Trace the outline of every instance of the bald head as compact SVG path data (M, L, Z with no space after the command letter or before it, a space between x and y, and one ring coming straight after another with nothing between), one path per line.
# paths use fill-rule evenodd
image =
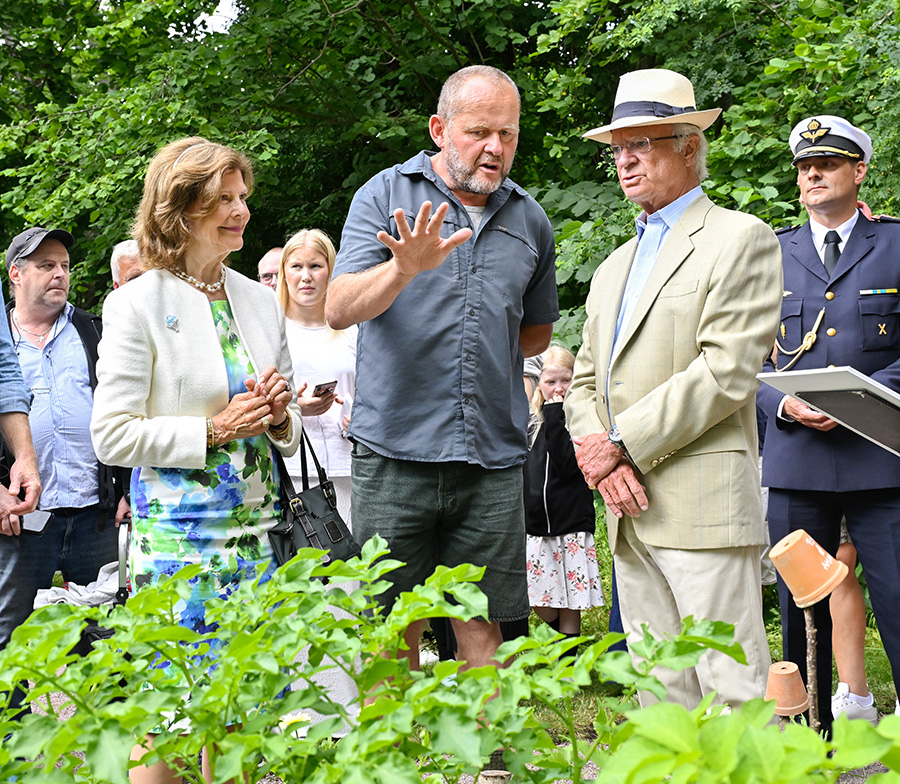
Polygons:
M260 282L273 289L276 288L281 259L283 248L277 247L271 249L262 257L258 263L258 278Z
M144 271L140 261L138 243L134 240L127 240L116 244L111 257L110 266L114 289L139 277Z

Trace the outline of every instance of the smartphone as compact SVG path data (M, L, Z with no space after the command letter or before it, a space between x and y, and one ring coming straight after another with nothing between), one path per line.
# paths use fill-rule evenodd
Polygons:
M320 397L324 395L334 393L338 381L333 381L321 383L316 385L313 391L313 397Z
M37 511L21 516L20 523L22 533L42 535L51 514L50 512L35 510Z

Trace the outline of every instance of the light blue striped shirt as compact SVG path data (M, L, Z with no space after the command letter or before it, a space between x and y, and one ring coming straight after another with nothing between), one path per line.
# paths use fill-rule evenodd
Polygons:
M637 303L651 273L661 248L670 230L677 222L691 203L704 193L699 185L648 217L643 211L635 220L638 239L638 246L634 261L631 267L624 291L617 320L615 337L612 349L610 367L615 359L620 348L620 339L633 314Z
M50 332L43 346L37 347L22 337L13 322L12 327L15 346L26 384L34 396L29 419L43 487L39 509L53 509L65 507L82 508L98 503L98 461L91 442L90 427L93 397L84 345L71 319L74 307L68 302Z

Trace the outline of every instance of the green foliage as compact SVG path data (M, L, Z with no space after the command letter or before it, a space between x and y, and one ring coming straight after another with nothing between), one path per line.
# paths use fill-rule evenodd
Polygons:
M378 0L262 0L238 3L237 21L227 30L212 32L200 19L217 5L211 0L117 0L107 3L32 0L0 8L0 68L11 75L0 87L0 234L7 239L30 223L64 226L76 235L73 300L94 308L107 290L110 247L128 234L148 161L159 147L179 136L196 133L237 146L254 157L259 174L245 249L232 262L247 273L263 252L302 227L321 226L338 239L352 193L371 175L433 145L426 130L442 81L460 66L482 62L502 67L518 82L523 98L521 137L513 176L542 202L558 233L560 294L563 315L556 332L564 344L578 346L588 280L608 253L633 234L634 206L624 203L602 146L580 136L610 118L619 75L638 68L669 67L691 76L700 107L722 106L725 114L710 129L708 193L721 205L748 211L777 226L802 220L786 143L790 127L806 114L844 114L872 134L876 151L862 195L879 213L900 211L892 176L900 153L900 107L894 99L900 80L900 31L895 0L783 0L555 0L547 6L518 0L404 0L399 4Z
M82 660L68 654L90 609L56 605L35 613L0 655L0 690L26 677L33 682L27 699L43 701L60 692L75 706L74 715L61 722L51 702L46 715L28 714L20 724L12 720L7 705L0 705L0 733L10 733L0 750L0 776L20 782L127 782L127 759L135 739L159 731L145 761L163 760L191 782L202 781L196 755L203 746L215 747L213 781L223 782L245 773L278 775L285 781L334 782L447 782L478 771L495 748L506 748L505 760L519 781L546 784L564 778L580 784L589 760L601 767L601 781L795 782L832 782L843 769L882 759L894 770L900 769L900 720L886 719L876 731L864 722L837 721L832 745L802 726L791 724L783 734L769 724L773 706L758 699L729 714L706 701L693 712L665 702L622 714L619 699L601 696L592 740L580 739L572 707L577 694L595 677L627 684L626 697L639 689L664 697L655 668L693 666L708 648L743 658L729 625L686 618L680 635L657 641L646 632L634 649L644 658L637 666L626 653L606 651L619 634L585 645L574 664L559 655L570 642L541 625L529 637L505 643L498 654L511 660L507 668L484 667L461 672L458 662L440 662L431 673L412 672L396 655L403 645L403 632L410 622L441 615L467 619L486 613L486 599L473 584L483 571L473 567L441 568L413 594L404 594L386 618L368 615L391 567L381 540L365 545L362 559L323 567L314 551L305 551L269 579L246 580L227 599L208 604L208 619L219 625L215 634L196 634L177 625L177 609L199 567L188 567L155 588L143 589L108 617L115 634ZM350 715L312 678L334 665L347 671L370 700L340 743L330 739ZM567 744L560 746L534 716L538 704L564 726ZM335 716L309 728L283 718L308 709ZM360 589L325 588L320 575L339 583L360 579ZM328 607L339 607L352 617L338 620ZM299 663L295 654L308 645L308 663ZM296 691L284 692L293 681L301 681ZM208 665L215 639L215 667ZM161 659L172 663L167 670L156 666ZM84 751L84 762L71 752ZM453 686L443 680L456 674Z

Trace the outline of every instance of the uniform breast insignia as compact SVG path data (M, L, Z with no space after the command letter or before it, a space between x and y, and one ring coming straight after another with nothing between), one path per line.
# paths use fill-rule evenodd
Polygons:
M784 290L783 293L783 298L785 298L792 295L793 293L792 291Z
M877 325L879 330L878 334L881 335L887 335L886 328L886 323L882 323Z
M862 296L874 295L883 294L898 294L898 288L885 288L883 289L873 289L859 290L859 295Z
M785 325L782 321L780 329L782 341L786 338L786 330Z

